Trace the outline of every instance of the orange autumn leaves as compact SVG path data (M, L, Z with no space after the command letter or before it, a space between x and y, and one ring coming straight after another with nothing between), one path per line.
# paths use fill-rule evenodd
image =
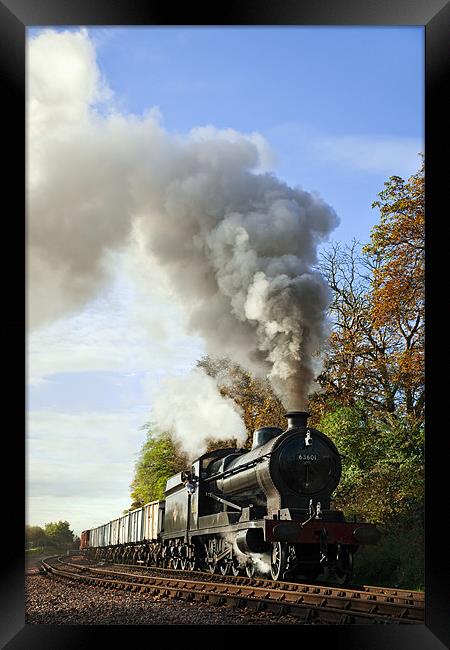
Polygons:
M423 316L424 308L425 225L424 165L421 169L406 182L401 178L394 176L386 184L386 189L379 194L380 200L374 202L372 207L379 207L381 215L380 224L373 229L370 243L363 250L370 255L378 257L380 264L374 271L373 284L373 303L372 314L375 324L396 323L406 331Z
M377 259L377 265L373 272L371 302L371 316L375 326L389 328L396 331L398 340L397 348L392 350L393 380L403 386L405 392L407 413L414 409L414 393L423 381L424 369L425 265L425 192L424 165L422 160L422 165L418 172L409 178L407 182L396 176L390 178L384 191L379 194L379 200L373 203L373 207L378 207L381 214L380 223L372 230L371 243L363 249L365 253Z

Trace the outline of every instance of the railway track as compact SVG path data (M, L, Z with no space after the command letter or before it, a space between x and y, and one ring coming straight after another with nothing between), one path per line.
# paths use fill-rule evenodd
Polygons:
M57 556L42 561L42 571L55 577L103 587L124 589L131 591L148 591L165 596L232 607L244 607L258 611L265 610L277 614L288 614L296 616L303 622L316 622L332 624L386 624L390 623L407 624L424 624L424 600L422 592L372 587L353 589L323 585L314 585L230 576L224 576L199 572L184 572L154 567L140 567L125 565L102 566L74 563Z
M394 602L406 605L415 605L424 608L424 592L364 585L332 586L325 584L308 584L296 582L276 581L267 578L250 578L239 576L212 574L203 571L185 571L156 567L139 567L135 565L123 564L115 564L111 566L126 568L135 571L152 571L186 577L197 577L207 580L225 582L236 584L260 586L291 590L311 591L311 593L318 593L329 594L331 590L341 595L347 592L353 593L358 592L363 592L369 596L376 595L380 600L384 598L388 602Z

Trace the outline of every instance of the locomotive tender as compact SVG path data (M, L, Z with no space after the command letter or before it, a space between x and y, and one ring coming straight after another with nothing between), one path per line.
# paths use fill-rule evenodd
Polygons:
M270 573L274 580L299 578L313 580L322 574L341 584L349 581L352 575L354 553L361 544L376 544L381 534L373 524L346 521L342 511L330 509L330 498L341 478L341 458L333 442L323 433L307 426L308 412L287 412L288 425L285 431L277 427L263 427L254 432L252 450L225 448L206 453L192 463L191 468L172 477L167 482L164 501L155 501L94 529L82 531L80 546L89 556L118 562L162 566L192 570L204 569L237 575L244 571L249 577L261 573Z

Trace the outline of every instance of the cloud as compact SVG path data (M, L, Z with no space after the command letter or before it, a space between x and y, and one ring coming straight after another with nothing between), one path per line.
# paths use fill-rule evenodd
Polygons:
M176 304L162 277L156 282L157 269L142 262L139 250L133 246L125 252L115 255L112 264L115 268L114 281L111 288L78 313L57 320L28 334L27 365L27 381L30 388L42 385L54 374L73 372L98 372L151 373L161 369L169 373L176 369L189 369L204 354L204 344L200 338L186 334L185 318L181 306Z
M99 496L93 492L88 496L68 495L63 496L56 494L51 497L27 495L26 518L26 524L43 526L47 523L62 520L67 520L75 534L79 535L82 530L93 528L115 518L131 505L124 490L120 496L109 497L103 494Z
M57 32L45 30L28 41L27 97L27 191L28 227L27 270L29 327L40 326L64 315L77 312L111 283L114 272L110 252L125 249L136 236L135 223L144 213L148 221L155 220L172 202L178 183L185 183L206 172L209 166L220 166L226 174L235 166L241 169L258 169L268 165L269 149L262 136L254 133L249 135L208 127L202 132L194 131L186 135L171 135L162 128L159 108L152 107L142 117L121 113L112 92L97 66L95 47L86 30Z
M163 375L187 372L203 354L204 346L200 338L186 335L183 313L173 300L163 281L154 283L156 269L141 264L139 248L131 248L115 255L111 263L115 270L114 282L111 288L77 314L59 319L28 334L27 373L29 400L36 410L29 411L27 422L27 488L28 520L38 525L65 518L78 530L100 524L122 513L130 504L130 488L135 462L145 435L139 428L149 419L152 395L150 385L156 391ZM103 397L105 411L74 412L74 403L91 401L82 397L86 389L76 388L79 382L86 383L86 373L92 373L88 384L97 387L92 400L93 407L98 409ZM113 390L108 389L113 377L121 383ZM118 410L125 400L127 411ZM62 402L67 409L61 410Z
M345 165L361 171L382 173L387 176L397 174L402 170L408 170L407 175L411 174L418 167L418 154L423 150L424 142L419 138L399 136L362 135L342 135L338 136L320 136L315 143L315 148L318 154L323 160Z
M89 37L86 28L75 31L56 32L47 29L27 41L27 95L28 123L31 137L37 137L57 125L66 124L87 123L89 119L89 109L96 103L108 101L112 98L112 93L96 64L96 53L94 45Z
M75 467L80 464L103 463L124 463L124 455L131 455L136 454L136 439L141 439L143 434L137 430L143 423L135 413L111 412L107 413L99 412L76 413L40 410L29 412L27 420L27 441L29 446L27 451L32 451L35 458L51 459L55 463L63 462Z
M348 170L369 174L377 173L387 177L395 174L407 177L416 171L418 164L418 153L424 151L424 140L419 137L364 133L356 134L337 134L326 133L310 125L294 123L287 123L273 127L267 131L266 136L270 139L281 142L290 142L288 150L296 152L290 163L295 166L295 157L313 166L322 165L338 165Z
M83 504L78 516L80 523L83 518L88 525L93 519L91 499L103 501L111 506L97 518L97 525L120 514L124 507L129 507L129 486L133 477L134 465L145 434L140 428L142 421L137 415L118 412L102 413L91 412L81 413L63 413L55 411L32 411L27 417L26 463L27 497L30 519L42 525L46 520L69 519L72 513L61 507L61 499L77 499Z

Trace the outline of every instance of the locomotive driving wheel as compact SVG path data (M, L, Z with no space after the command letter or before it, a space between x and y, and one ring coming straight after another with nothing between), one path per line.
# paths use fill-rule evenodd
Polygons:
M187 545L183 544L179 549L179 554L180 562L179 560L180 567L182 570L186 570L187 566L189 553L189 549Z
M282 579L286 570L288 566L288 559L289 557L287 544L284 542L274 542L273 544L271 558L271 573L272 579L276 581Z
M231 563L226 559L228 558L223 558L225 559L222 559L219 565L219 570L222 575L226 575L230 573Z
M217 572L219 564L217 560L218 548L218 543L216 539L212 538L213 539L209 539L207 545L205 545L206 553L206 558L205 556L206 564L206 569L209 573L213 574Z
M245 566L245 570L246 574L249 578L253 578L255 575L256 570L256 566L252 559L250 558L249 558Z
M353 573L353 555L352 551L344 547L339 544L337 550L336 557L336 561L333 567L332 576L333 581L340 585L344 585L350 581Z
M231 565L231 573L235 576L241 575L240 574L240 567L239 562L235 559L233 559L233 561Z
M160 566L163 568L167 568L169 564L169 547L165 545L164 545L162 549L160 561L159 567Z

